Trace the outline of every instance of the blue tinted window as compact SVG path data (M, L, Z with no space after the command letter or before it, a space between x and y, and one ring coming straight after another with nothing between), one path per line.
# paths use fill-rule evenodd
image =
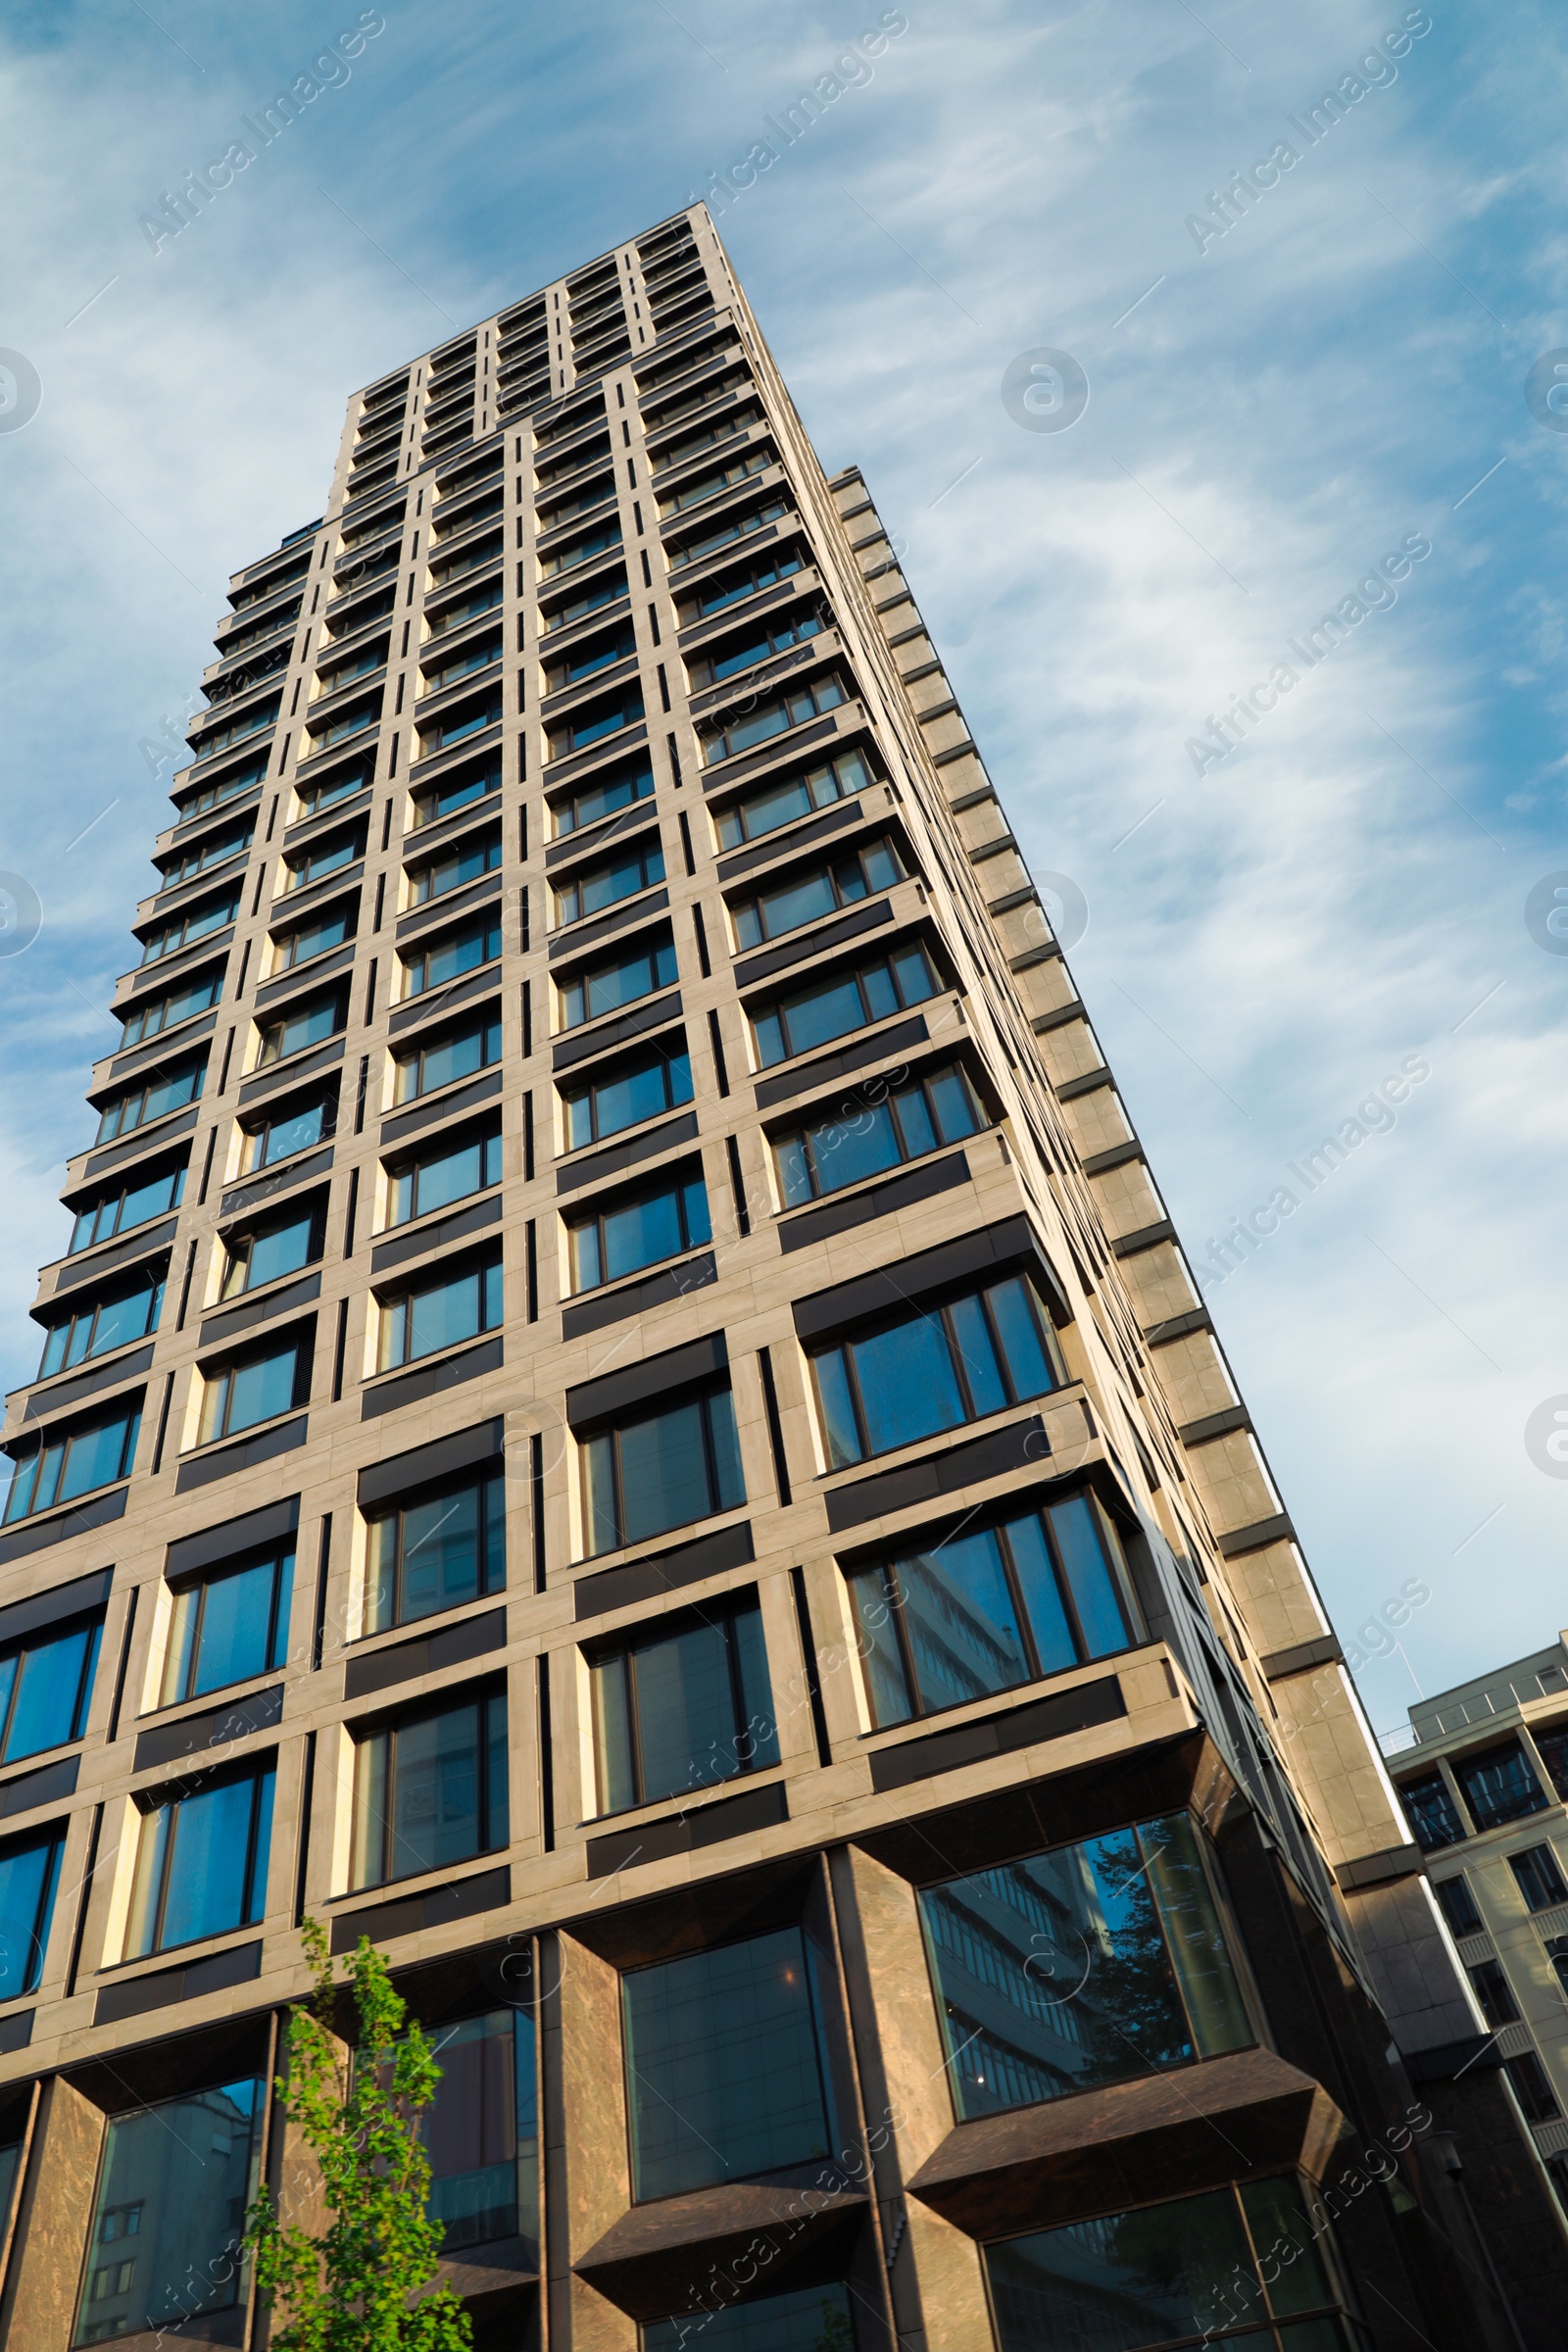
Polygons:
M1060 1381L1054 1348L1030 1286L1017 1276L929 1309L906 1314L819 1353L813 1360L832 1467L913 1443L1051 1390Z
M505 1582L505 1481L499 1472L484 1472L421 1494L370 1519L365 1632L375 1633L403 1621L420 1618L501 1589Z
M160 1703L167 1706L275 1669L286 1649L294 1562L291 1546L269 1557L224 1568L175 1592Z
M218 1935L255 1922L264 1911L275 1772L270 1761L263 1768L224 1778L145 1808L141 1824L125 1957L135 1957Z
M627 1419L587 1439L582 1446L586 1530L589 1553L596 1554L731 1507L745 1500L731 1395L728 1388Z
M0 1850L0 2002L34 1990L40 1977L58 1881L64 1835L58 1832ZM4 2227L5 2201L0 2199L0 2227Z
M693 1088L690 1060L682 1041L672 1050L656 1049L630 1061L621 1061L580 1087L563 1092L567 1150L606 1138L692 1100Z

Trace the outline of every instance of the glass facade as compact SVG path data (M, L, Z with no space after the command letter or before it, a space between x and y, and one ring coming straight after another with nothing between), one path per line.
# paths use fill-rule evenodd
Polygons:
M443 2076L435 2098L421 2120L421 2136L431 2167L429 2216L442 2225L443 2254L521 2235L533 2242L537 2259L539 2136L535 2037L532 2014L521 2008L507 2008L430 2029L426 2034Z
M233 1435L289 1411L309 1391L311 1340L297 1334L280 1343L273 1341L206 1372L198 1439L199 1445Z
M399 1623L419 1619L502 1589L505 1582L505 1480L500 1470L471 1475L396 1504L368 1520L365 1634L379 1633Z
M264 2083L245 2079L113 2117L107 2126L74 2341L84 2346L141 2330L173 2334L199 2316L228 2310L243 2298L246 2266L240 2253L246 2208L255 2192L261 2147Z
M505 1693L496 1692L473 1699L413 1711L356 1739L352 1885L362 1887L437 1869L506 1845L510 1841Z
M32 1991L39 1982L57 1889L64 1842L64 1830L56 1829L0 1846L0 2003ZM4 2152L0 2150L0 2230L4 2225L9 2183L4 2175Z
M499 1251L477 1262L468 1261L456 1271L443 1268L380 1300L377 1369L383 1371L459 1344L497 1327L502 1322L504 1287L502 1260Z
M673 941L665 932L631 950L621 950L581 969L558 985L562 1028L570 1028L612 1012L670 985L678 975Z
M495 1062L500 1057L502 1029L499 1010L492 1008L435 1036L398 1056L395 1062L395 1099L400 1102L414 1100Z
M988 1122L975 1091L962 1068L955 1065L890 1090L874 1081L828 1115L772 1140L782 1204L787 1208L858 1182L969 1136Z
M741 1504L746 1498L730 1390L726 1388L625 1419L585 1439L581 1445L585 1537L591 1556Z
M320 1200L296 1203L271 1215L245 1233L234 1233L225 1240L226 1259L220 1296L226 1300L301 1270L321 1256L324 1217Z
M1349 2352L1325 2239L1312 2223L1296 2180L1283 2176L988 2245L985 2258L1000 2352L1143 2352L1144 2347L1223 2341L1245 2329L1261 2352Z
M0 1763L9 1764L81 1738L91 1697L102 1630L101 1614L44 1628L0 1654Z
M1250 2045L1255 2039L1232 1964L1193 1824L1179 1813L923 1889L918 1900L948 2054L947 2072L959 2120L1052 2099Z
M909 1551L854 1573L851 1579L868 1701L877 1728L1008 1689L1136 1645L1144 1637L1116 1533L1093 1495L1080 1494L997 1525L960 1532L931 1549Z
M567 1150L605 1139L693 1100L693 1083L689 1056L682 1039L669 1048L652 1050L609 1064L582 1083L561 1090Z
M68 1502L128 1475L139 1437L141 1395L100 1417L54 1432L28 1451L18 1454L3 1517L8 1522Z
M502 1170L502 1145L499 1121L479 1129L447 1138L388 1166L387 1226L398 1226L499 1183Z
M594 1658L591 1669L600 1812L610 1814L779 1762L779 1755L760 1609L754 1600L667 1618L647 1635Z
M124 1957L128 1960L223 1934L258 1922L265 1909L275 1768L270 1757L265 1764L215 1776L160 1800L156 1794L137 1800L141 1818Z
M681 2352L688 2344L701 2346L704 2352L854 2352L850 2297L844 2285L828 2284L777 2295L755 2297L709 2313L699 2310L646 2325L642 2331L642 2352Z
M802 1929L791 1928L627 1973L622 1981L626 2069L634 2199L639 2202L682 2193L716 2180L761 2175L827 2156L834 2139L811 1955Z
M1054 1390L1063 1379L1055 1344L1031 1286L1018 1276L923 1310L905 1313L813 1353L811 1360L829 1464L834 1469L914 1443Z
M763 1068L822 1046L930 999L939 989L938 977L924 949L916 944L863 964L818 976L776 1000L769 1007L753 1010L752 1018L758 1060Z
M285 1656L295 1557L292 1545L265 1557L226 1566L174 1592L159 1704L167 1707L275 1670Z
M700 1169L687 1177L679 1171L656 1187L628 1196L620 1195L568 1225L571 1290L580 1293L678 1255L712 1239L706 1191Z

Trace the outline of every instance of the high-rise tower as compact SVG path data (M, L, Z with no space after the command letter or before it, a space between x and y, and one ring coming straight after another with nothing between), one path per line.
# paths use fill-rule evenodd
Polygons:
M325 514L236 576L117 1011L122 1049L92 1073L98 1137L69 1167L70 1247L41 1275L42 1366L6 1422L15 1477L0 1535L0 2326L10 2346L265 2340L233 2238L259 2176L308 2207L311 2187L269 2091L307 1911L383 1947L448 2070L430 2139L449 2271L488 2346L760 2352L1161 2343L1261 2328L1260 2346L1547 2344L1561 2302L1562 2226L1090 1021L860 475L825 480L704 209L695 207L354 396Z

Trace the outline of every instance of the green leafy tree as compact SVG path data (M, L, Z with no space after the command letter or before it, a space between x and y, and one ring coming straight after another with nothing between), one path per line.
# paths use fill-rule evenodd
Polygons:
M276 2082L277 2098L317 2160L330 2225L318 2235L283 2221L265 2185L247 2216L246 2245L255 2257L258 2292L273 2313L272 2352L471 2352L470 2322L451 2289L434 2285L442 2231L426 2215L431 2169L419 2135L419 2118L434 2098L442 2074L418 2026L405 2030L406 2005L393 1988L385 1962L364 1936L347 1967L358 2014L358 2047L351 2055L335 2034L337 1992L325 1930L308 1918L302 1931L315 1987L310 2003L293 2010L288 2033L288 2076Z

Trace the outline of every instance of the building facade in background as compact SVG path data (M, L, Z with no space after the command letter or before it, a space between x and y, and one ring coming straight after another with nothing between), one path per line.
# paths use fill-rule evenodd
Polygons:
M237 575L116 1011L122 1048L91 1074L97 1136L69 1165L70 1244L40 1277L40 1374L9 1402L14 1479L0 1531L0 2330L14 2347L266 2341L235 2238L259 2180L308 2217L313 2186L270 2092L307 1913L382 1948L447 2070L428 2134L447 2268L484 2345L570 2352L962 2352L1241 2339L1286 2352L1558 2343L1564 2220L1451 1939L1082 1002L860 475L824 477L705 212L695 207L353 398L325 515Z
M1433 1886L1490 2031L1489 2063L1502 2064L1559 2196L1568 2206L1568 1638L1409 1709L1411 1736L1392 1758L1396 1785L1419 1844L1430 1858Z

